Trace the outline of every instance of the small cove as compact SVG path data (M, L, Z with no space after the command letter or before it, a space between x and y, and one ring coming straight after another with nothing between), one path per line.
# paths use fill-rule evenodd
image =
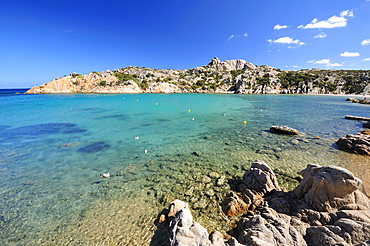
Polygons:
M0 97L0 169L3 176L0 187L0 243L6 245L128 245L148 245L156 228L153 223L158 213L174 199L181 199L190 203L195 219L209 230L228 231L228 220L221 213L220 206L224 195L255 159L261 159L278 172L280 182L294 183L299 171L310 163L322 165L337 165L347 168L363 180L365 192L369 191L370 158L339 151L334 143L339 137L358 132L362 129L362 122L343 119L346 114L370 117L369 105L353 104L345 101L345 97L294 95L228 95L206 94L100 94L74 95L21 95ZM285 136L268 133L269 126L278 124L287 125L304 133L298 136ZM99 173L110 172L111 178L101 179Z

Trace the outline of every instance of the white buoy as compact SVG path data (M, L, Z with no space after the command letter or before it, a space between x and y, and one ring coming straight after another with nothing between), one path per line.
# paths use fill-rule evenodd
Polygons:
M133 138L136 140L140 138L137 136Z
M146 149L145 148L144 153L148 153L148 150Z
M195 120L195 118L192 118L192 120Z

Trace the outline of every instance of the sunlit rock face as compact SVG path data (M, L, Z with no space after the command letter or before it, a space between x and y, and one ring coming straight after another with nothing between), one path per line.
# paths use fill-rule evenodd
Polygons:
M159 237L154 236L151 245L205 245L212 246L252 245L256 246L275 245L311 245L315 246L324 245L368 245L370 241L370 201L364 194L359 191L361 180L357 178L348 170L334 166L323 166L311 164L301 171L302 179L299 185L291 192L284 191L279 185L275 175L269 166L261 161L255 161L243 176L241 187L242 192L230 192L226 197L223 203L223 210L226 216L236 221L237 225L230 235L224 237L220 232L214 232L209 235L206 229L194 221L187 203L177 200L171 203L168 209L163 211L158 217L158 226L157 235L168 234L160 243Z

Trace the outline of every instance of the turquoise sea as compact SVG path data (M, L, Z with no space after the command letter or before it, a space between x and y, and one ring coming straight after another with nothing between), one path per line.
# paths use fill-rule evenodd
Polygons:
M280 95L178 94L103 94L33 95L13 94L22 90L0 90L0 245L149 245L156 228L154 221L158 213L174 199L181 199L189 202L195 219L209 230L227 231L229 220L222 215L220 207L225 193L233 187L233 181L241 176L255 159L263 160L277 172L281 182L287 182L287 189L293 189L289 184L297 182L298 172L311 162L321 165L338 165L349 169L364 181L363 192L370 188L370 183L366 178L370 173L370 158L339 151L334 143L339 137L358 132L362 129L362 122L344 119L345 115L370 117L370 106L345 102L346 97L335 96ZM302 133L298 136L287 136L272 134L268 131L271 125L286 125L297 129ZM111 177L101 179L100 174L109 172Z

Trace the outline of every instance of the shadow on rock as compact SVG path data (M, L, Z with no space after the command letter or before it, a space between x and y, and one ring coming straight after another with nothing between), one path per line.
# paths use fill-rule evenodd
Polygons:
M261 161L255 161L245 173L239 186L239 192L232 191L228 193L222 205L224 214L238 222L234 230L224 237L221 233L217 232L208 233L206 229L196 222L194 222L187 203L177 200L171 203L168 209L159 214L157 222L158 229L152 240L151 245L200 245L216 246L247 245L261 246L270 245L307 245L311 246L332 245L369 245L370 239L370 201L364 194L359 191L361 180L357 178L348 170L334 166L322 166L310 164L300 172L303 178L298 186L292 191L288 192L278 184L275 174L267 164Z

